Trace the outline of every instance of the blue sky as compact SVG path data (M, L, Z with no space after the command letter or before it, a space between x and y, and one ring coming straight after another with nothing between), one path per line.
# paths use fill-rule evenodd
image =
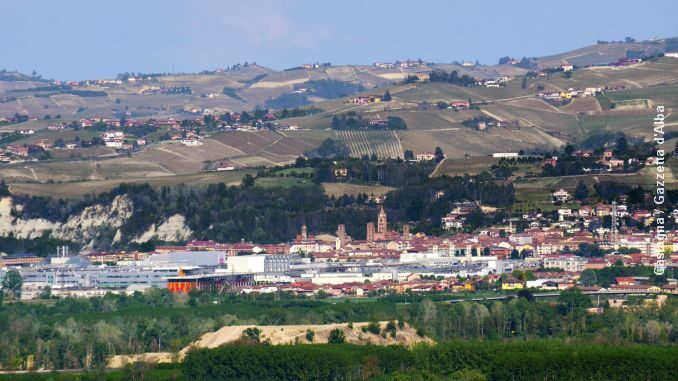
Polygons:
M36 71L46 77L60 79L110 78L121 72L170 72L173 64L177 72L191 72L222 67L238 62L251 61L277 69L295 66L305 62L365 63L421 58L428 61L478 60L482 63L494 63L502 56L542 56L593 44L597 40L618 40L630 35L637 39L678 36L678 2L674 1L531 1L432 1L426 0L392 1L306 1L134 0L0 0L0 32L3 37L0 47L0 68L25 72Z

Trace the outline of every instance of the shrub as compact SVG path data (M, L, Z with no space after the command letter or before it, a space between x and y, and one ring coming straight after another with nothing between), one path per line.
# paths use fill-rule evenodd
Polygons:
M312 342L313 342L315 336L315 332L312 330L308 329L305 336L307 341Z
M333 329L330 333L328 337L328 343L331 344L341 344L345 342L345 336L344 332L340 329L336 328L338 329Z
M373 334L377 335L380 333L381 329L380 324L376 322L371 322L367 325L366 330L369 332Z

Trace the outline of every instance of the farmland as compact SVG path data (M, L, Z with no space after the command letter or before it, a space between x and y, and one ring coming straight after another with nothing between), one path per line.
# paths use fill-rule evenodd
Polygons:
M659 99L663 100L670 99L674 99L678 98L678 85L669 85L667 86L660 86L648 87L637 89L633 89L621 91L609 92L607 95L613 102L637 99Z
M404 154L398 137L395 132L391 131L337 131L337 138L346 144L352 157L359 157L375 155L380 158L403 158Z
M208 107L214 112L247 110L289 91L309 80L329 79L361 84L366 90L361 95L382 95L388 88L393 100L364 104L349 103L347 97L331 99L309 98L320 111L312 115L279 120L280 124L301 126L302 130L229 131L204 134L203 145L187 147L175 141L158 142L163 134L178 135L182 131L160 129L145 137L152 144L128 153L100 146L70 150L51 150L49 160L0 165L0 177L15 185L13 190L39 188L43 182L98 184L105 189L109 183L144 179L155 180L172 176L202 176L222 163L238 168L271 167L288 164L331 137L345 143L352 157L403 158L405 149L415 153L432 152L439 146L448 158L438 169L435 175L473 173L488 169L494 161L482 159L495 152L549 152L570 142L579 143L593 134L619 132L635 137L648 138L654 105L663 104L670 108L678 105L678 59L668 57L624 67L592 67L575 70L570 77L558 72L521 81L526 70L508 65L464 66L449 64L424 65L419 70L453 70L479 78L492 78L501 74L516 76L498 88L464 87L438 82L395 84L413 70L406 69L379 69L369 66L345 66L314 69L296 69L278 72L257 65L217 74L163 75L148 81L111 85L104 90L92 84L90 91L105 91L109 96L88 97L63 92L44 98L44 82L0 82L0 92L16 95L16 99L0 104L0 116L19 111L38 115L38 119L16 124L3 124L2 130L8 132L31 128L36 134L8 138L8 143L27 144L53 143L57 140L90 140L98 135L97 131L86 129L49 131L45 128L55 120L42 120L41 115L59 113L64 123L93 115L117 115L126 108L136 116L194 118L187 110ZM354 111L367 120L401 117L408 129L395 131L332 131L330 127L332 116ZM623 86L627 90L609 91L597 97L576 99L563 105L554 105L536 97L538 92L590 87ZM143 94L148 88L163 87L191 87L193 94ZM510 122L509 126L478 130L472 122L480 117ZM562 63L582 53L587 61L596 47L587 48L548 58ZM436 103L471 100L477 106L469 110L453 110ZM619 45L599 47L605 59L618 55ZM675 114L668 112L666 131L678 131ZM260 185L289 185L293 180L261 179Z
M578 115L578 121L583 133L588 135L605 131L635 131L641 126L647 129L647 126L651 124L653 116L649 113L644 115L616 115L612 114L600 115Z
M469 158L447 158L443 161L440 164L432 175L433 176L441 176L445 175L450 176L463 176L464 174L475 175L485 171L490 172L492 165L499 163L499 159L488 157L471 157Z
M323 183L322 186L325 192L328 196L339 197L345 195L355 196L362 194L380 196L396 189L391 187L374 185L366 185L343 183Z
M129 183L140 184L147 183L153 187L172 186L182 184L189 186L205 186L210 184L223 183L230 185L237 185L241 183L242 177L248 174L254 174L254 170L240 170L236 171L210 172L185 175L178 175L151 177L129 178L114 180L102 180L71 182L55 183L21 182L9 182L9 189L13 194L17 194L35 196L51 196L57 198L80 198L86 195L97 194L111 190L121 183Z
M552 192L561 188L573 192L580 181L582 181L591 189L597 183L605 181L610 181L631 186L641 186L647 189L653 189L656 185L655 169L651 167L645 167L636 173L628 174L606 174L586 176L585 175L577 176L521 179L514 182L514 186L516 190L516 202L514 206L514 212L525 212L538 209L544 211L549 211L555 208L552 202ZM666 180L667 188L672 189L678 189L678 183L675 178L675 173L672 169L666 172ZM666 168L675 168L676 162L674 158Z

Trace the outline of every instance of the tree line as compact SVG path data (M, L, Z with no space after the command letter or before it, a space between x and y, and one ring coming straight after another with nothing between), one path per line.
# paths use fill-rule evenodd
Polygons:
M319 324L390 321L407 322L420 333L441 342L463 339L491 341L549 339L603 343L620 346L632 343L675 346L678 341L678 303L671 297L662 307L645 304L642 300L630 300L628 309L607 308L602 314L587 314L586 309L592 306L592 300L577 289L565 291L553 302L537 302L526 290L510 301L464 302L453 304L432 302L436 295L387 295L367 301L328 303L320 296L313 298L284 293L244 296L193 291L187 295L174 295L163 289L153 289L127 296L110 294L88 299L69 298L54 300L49 304L0 303L0 348L0 369L24 369L30 364L37 368L95 368L104 365L110 355L150 352L176 352L207 332L214 331L226 325L268 325Z
M250 346L226 346L214 349L197 350L189 353L183 364L183 373L187 379L199 381L234 380L410 380L538 380L659 380L672 379L678 369L678 364L674 361L678 348L673 347L667 348L644 346L615 346L591 344L567 344L557 341L510 342L453 341L435 345L419 345L410 350L400 346L381 347L377 346L340 345Z

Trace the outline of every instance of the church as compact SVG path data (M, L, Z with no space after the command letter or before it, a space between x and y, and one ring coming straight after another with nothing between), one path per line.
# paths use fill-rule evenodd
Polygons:
M377 219L376 231L373 221L367 224L366 239L367 242L383 241L396 240L400 240L401 238L400 234L396 231L388 231L388 224L387 215L383 207L381 207ZM403 225L403 238L408 239L410 234L409 229L409 225Z

